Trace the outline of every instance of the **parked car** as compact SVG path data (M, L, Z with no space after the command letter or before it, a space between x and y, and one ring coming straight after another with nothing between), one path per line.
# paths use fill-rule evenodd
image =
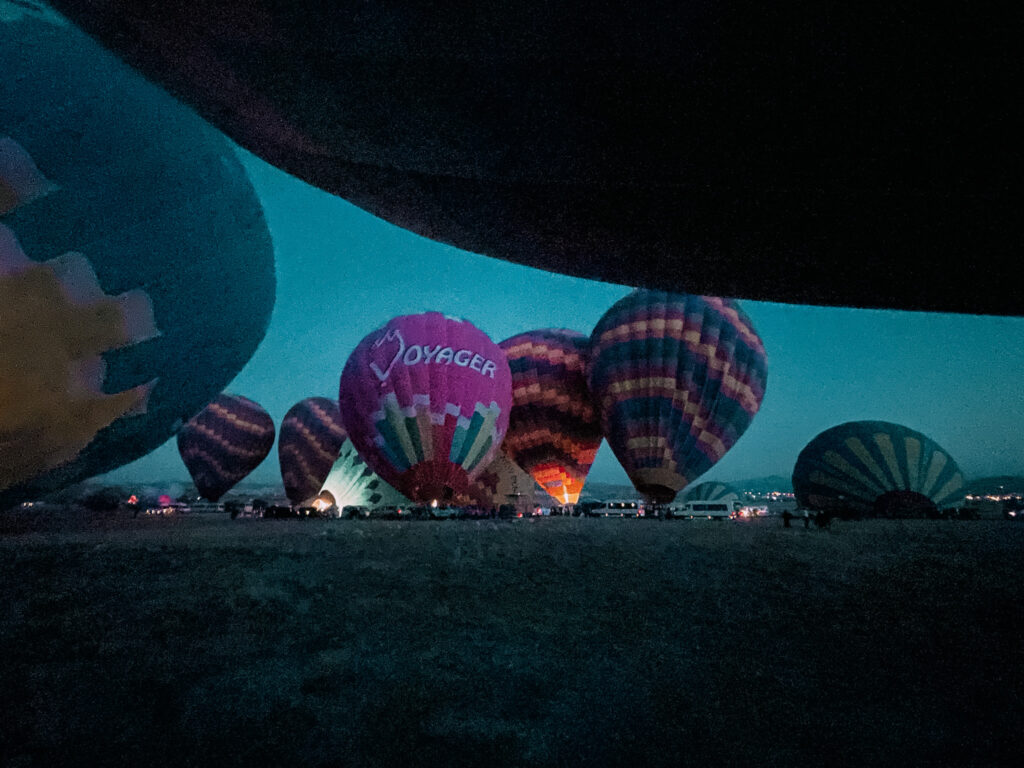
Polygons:
M369 511L367 507L362 505L347 505L342 508L341 518L361 519L367 519Z

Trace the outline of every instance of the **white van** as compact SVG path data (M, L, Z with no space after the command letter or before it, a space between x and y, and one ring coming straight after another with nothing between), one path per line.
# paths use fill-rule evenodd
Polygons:
M590 508L586 514L591 517L638 517L643 515L644 509L642 502L628 501L612 501L604 502L599 505Z
M734 503L721 501L693 501L674 506L666 510L665 519L698 519L702 518L719 520L731 518L735 512Z

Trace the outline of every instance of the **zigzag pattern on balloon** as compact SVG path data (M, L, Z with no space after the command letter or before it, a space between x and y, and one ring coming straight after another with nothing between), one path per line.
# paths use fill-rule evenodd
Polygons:
M428 397L416 398L414 405L402 408L395 393L390 393L382 401L382 408L372 415L378 432L375 443L385 454L395 469L401 472L418 463L435 460L435 429L440 428L441 432L453 430L448 459L471 474L492 446L495 426L502 411L494 401L488 406L476 402L471 419L463 416L457 404L447 402L441 412L431 409Z
M336 460L347 435L341 423L339 410L336 402L327 398L315 397L304 399L291 407L282 421L279 432L278 451L282 478L288 498L294 503L309 499L320 491Z
M764 395L767 371L763 344L745 314L728 299L648 291L635 291L615 304L599 321L592 334L589 380L608 441L637 488L653 488L656 496L668 498L705 472L729 450L756 415Z
M236 395L222 394L182 427L177 438L179 452L200 493L214 502L250 473L269 453L273 444L275 430L273 421L264 409L252 400Z
M498 344L508 357L513 383L513 406L510 415L510 427L502 448L521 466L559 503L576 503L602 438L600 423L587 386L586 373L589 339L581 333L566 329L540 329L516 335Z

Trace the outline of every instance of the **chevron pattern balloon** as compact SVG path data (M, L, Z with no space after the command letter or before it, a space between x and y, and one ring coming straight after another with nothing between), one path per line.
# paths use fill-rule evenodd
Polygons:
M932 439L905 426L883 421L855 421L841 424L826 430L811 440L798 457L793 474L794 491L801 506L817 509L851 510L862 515L915 516L950 505L961 497L964 484L962 473L950 455Z
M347 438L336 401L322 397L311 397L302 400L291 407L280 425L277 447L282 479L287 497L294 503L305 501L319 493L338 457L342 445Z
M768 378L764 346L750 320L734 301L718 297L637 290L615 303L598 322L591 336L589 382L608 442L638 491L660 504L672 501L676 493L713 466L738 440L759 410Z
M498 344L506 353L512 375L513 401L508 430L502 449L560 504L576 504L602 439L601 425L592 401L586 378L589 338L582 334L568 329L540 329L516 335Z
M684 502L697 501L719 501L730 502L739 500L739 495L733 487L724 483L713 481L700 483L685 490L680 500Z
M223 393L182 427L177 436L178 449L184 463L201 495L211 501L216 501L255 469L269 453L274 442L275 426L271 417L259 404L245 397Z

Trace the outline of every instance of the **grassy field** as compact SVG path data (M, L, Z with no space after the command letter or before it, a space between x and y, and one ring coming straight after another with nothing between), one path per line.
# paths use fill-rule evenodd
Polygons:
M6 765L604 766L701 766L1024 765L1024 525L1000 521L835 523L832 531L783 529L778 519L748 523L672 522L559 518L511 522L231 521L222 516L146 519L18 512L0 515L0 762Z

